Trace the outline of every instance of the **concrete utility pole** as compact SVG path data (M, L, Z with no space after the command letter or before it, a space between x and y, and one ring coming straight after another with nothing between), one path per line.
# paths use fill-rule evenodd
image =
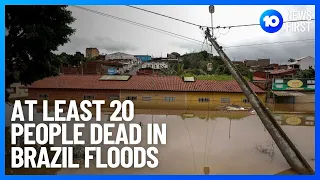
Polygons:
M235 79L245 95L254 109L267 130L275 142L288 163L292 168L295 171L299 174L309 175L314 173L313 169L310 166L295 146L290 140L271 114L262 103L257 96L252 90L247 82L236 68L229 58L225 53L222 48L211 35L208 27L205 33L206 36L222 59L232 75Z
M214 6L212 5L209 6L209 11L211 15L211 23L212 35L213 37L213 31L214 33L213 26L213 14L215 10ZM212 47L212 45L210 45L211 47L211 54L213 54Z

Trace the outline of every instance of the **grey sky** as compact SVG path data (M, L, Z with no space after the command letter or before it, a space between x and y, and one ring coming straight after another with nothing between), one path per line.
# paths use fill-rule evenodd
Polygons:
M147 54L155 56L164 56L168 53L174 52L178 52L182 54L195 51L206 50L210 52L210 48L206 45L197 44L148 29L86 11L70 6L73 16L77 19L72 26L76 29L76 33L71 37L71 42L59 48L59 52L73 53L79 51L84 53L86 47L97 47L103 53L125 52L131 54ZM314 57L314 41L284 43L282 44L269 44L257 46L249 46L226 48L229 46L238 46L242 45L313 39L315 33L314 28L315 24L313 20L310 32L287 32L284 27L280 32L269 34L263 31L260 26L232 28L229 31L225 29L215 32L219 38L218 41L225 49L230 58L237 60L264 58L271 58L272 62L283 62L290 58L297 58L310 55ZM204 38L203 32L197 27L153 14L135 9L125 6L83 6L83 7L140 23L192 38L203 42ZM216 11L213 16L213 26L222 26L259 23L260 16L265 10L272 9L278 10L282 15L285 21L294 19L289 19L289 12L296 10L305 10L312 11L314 19L315 6L215 6ZM209 26L211 25L210 15L208 11L208 6L136 6L197 24Z

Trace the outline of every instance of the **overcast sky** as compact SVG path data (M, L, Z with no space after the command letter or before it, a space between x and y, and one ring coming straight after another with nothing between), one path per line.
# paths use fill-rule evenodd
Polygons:
M71 38L71 42L59 48L59 52L66 52L72 54L78 51L85 53L85 47L97 47L101 53L105 53L110 54L116 52L122 52L135 55L140 54L146 54L155 56L166 56L167 53L176 52L183 54L189 52L204 50L212 51L206 44L202 45L204 38L203 32L198 27L125 6L81 6L83 7L150 26L195 39L201 42L196 43L177 38L172 36L114 19L99 14L68 6L76 20L71 26L77 30ZM265 32L258 26L231 28L230 30L224 29L215 32L218 38L218 43L225 48L227 55L233 60L238 60L264 58L270 58L272 62L282 63L286 61L290 58L298 58L306 56L314 56L314 41L296 41L298 40L314 39L315 35L314 29L315 25L314 20L311 25L310 32L287 32L284 27L280 32L270 34ZM314 6L215 6L215 12L213 15L213 26L223 26L249 24L254 24L259 23L260 16L265 10L272 9L278 10L282 14L284 21L297 19L290 19L289 13L296 10L305 11L311 11L314 19L315 11ZM208 6L135 6L145 9L177 18L186 21L205 26L211 26L211 17L208 11ZM227 47L230 46L238 46L252 44L271 43L285 41L295 41L295 42L236 47Z

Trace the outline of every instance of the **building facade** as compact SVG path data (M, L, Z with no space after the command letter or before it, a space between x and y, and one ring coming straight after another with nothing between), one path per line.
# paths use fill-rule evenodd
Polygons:
M295 62L293 62L289 64L288 63L288 68L291 69L296 69L305 70L310 68L308 67L313 67L311 68L315 69L315 59L312 57L311 56L307 56L307 57L300 58L295 60Z
M145 62L143 62L142 67L142 69L149 69L147 68L158 70L162 69L166 69L169 68L170 63L178 63L179 61L179 59L162 58L153 58L152 60Z
M108 103L115 99L124 100L131 100L135 103L135 107L141 109L165 108L174 109L196 109L213 110L225 105L230 105L251 106L240 88L235 81L224 81L196 80L193 82L185 82L182 78L174 76L159 77L155 76L91 76L70 76L64 76L47 78L36 82L29 86L29 98L41 100L46 99L52 104L57 99L64 99L69 100L74 99L78 101L86 99L93 99L106 100L107 104L105 107L108 108ZM265 101L265 91L249 83L253 91L257 94L261 101Z
M27 86L23 85L20 83L14 83L9 86L11 87L7 89L7 91L10 95L9 94L9 99L17 99L24 98L28 97L28 91Z
M86 48L86 56L87 58L94 57L98 57L99 55L99 50L96 48Z
M151 60L152 59L151 56L147 55L137 55L133 56L135 57L140 60L142 61L140 62L146 62Z
M314 111L315 95L315 79L296 79L290 78L292 79L273 79L272 86L272 96L273 102L274 104L278 104L278 106L284 106L284 108L289 109L291 109L287 111L306 112Z

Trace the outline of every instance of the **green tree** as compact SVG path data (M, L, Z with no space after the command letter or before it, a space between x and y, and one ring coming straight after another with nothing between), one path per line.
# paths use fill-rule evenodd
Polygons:
M176 52L172 52L171 54L175 56L177 58L181 57L180 56L180 54Z
M291 58L287 61L290 62L295 62L295 59Z
M69 26L75 20L70 11L65 8L68 6L41 6L37 5L27 6L22 5L20 6L5 6L5 25L6 29L5 46L6 56L5 60L6 70L6 89L14 82L20 82L24 84L30 84L37 80L50 76L56 75L58 74L59 62L56 55L51 52L58 50L56 49L69 41L69 37L76 31ZM8 99L8 93L6 90L6 102Z
M298 71L296 75L294 76L297 78L315 78L315 71L310 65L309 69L303 70Z

